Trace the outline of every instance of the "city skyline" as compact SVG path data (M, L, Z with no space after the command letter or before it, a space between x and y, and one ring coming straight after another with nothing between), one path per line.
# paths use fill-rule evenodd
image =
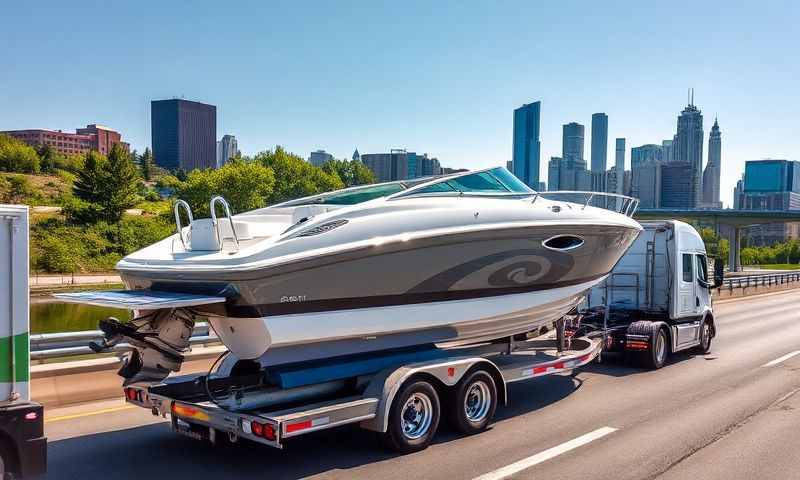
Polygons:
M183 96L219 106L219 132L235 132L243 155L280 145L303 156L322 147L338 158L349 158L355 145L365 152L384 151L398 144L415 151L435 151L443 163L472 169L504 164L511 159L512 126L508 112L536 98L542 101L540 181L545 178L548 158L561 155L561 126L571 120L588 126L593 111L609 115L608 138L625 137L630 147L658 142L674 133L676 107L685 103L686 87L695 87L695 101L709 118L718 115L724 124L721 200L730 207L734 186L749 158L799 158L800 142L794 134L795 113L800 107L794 85L800 66L791 62L796 4L745 4L723 9L710 5L695 5L689 18L680 5L604 4L567 3L563 5L509 4L488 10L473 4L440 3L417 9L407 5L360 4L359 8L341 9L333 5L257 4L220 13L215 4L199 2L189 11L172 4L117 5L113 10L43 2L30 5L12 3L3 11L8 25L0 34L0 50L14 70L0 78L0 110L0 130L32 128L65 129L90 122L115 126L139 152L150 143L149 99ZM585 31L565 37L553 35L564 25L584 16L603 20L587 24ZM247 72L237 76L207 66L220 63L243 65ZM750 30L754 23L771 25L770 29L742 43L741 32ZM121 36L132 24L148 25L151 36ZM669 74L654 74L653 59L672 59ZM396 75L397 70L426 71L424 75ZM205 36L206 29L217 31L221 24L225 29L222 35ZM593 75L575 75L574 65ZM92 29L74 29L75 24L92 24ZM376 106L392 115L376 116ZM313 72L327 71L324 80ZM340 28L352 24L360 25L359 29ZM298 43L297 31L307 32ZM409 39L409 28L418 34Z

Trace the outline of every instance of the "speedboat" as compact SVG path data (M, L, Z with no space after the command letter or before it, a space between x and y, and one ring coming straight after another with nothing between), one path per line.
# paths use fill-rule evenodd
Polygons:
M237 360L256 360L265 365L427 345L444 348L490 341L533 331L551 323L573 310L591 287L603 280L642 230L632 216L636 201L623 196L620 211L592 206L586 191L584 203L553 200L530 189L502 167L450 175L356 187L290 201L233 216L221 196L210 201L211 219L194 219L186 202L176 202L176 234L123 258L116 266L127 289L120 292L85 292L61 295L66 300L132 308L138 316L131 324L111 320L101 323L109 345L124 341L137 347L122 374L129 379L161 380L180 367L195 320L204 317Z

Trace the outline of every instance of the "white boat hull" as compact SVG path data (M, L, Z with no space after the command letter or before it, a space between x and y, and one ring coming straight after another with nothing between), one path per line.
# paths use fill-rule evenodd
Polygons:
M319 352L319 358L329 357L333 352L342 355L380 349L397 348L428 343L446 347L495 339L533 330L556 320L571 310L582 300L584 292L604 278L599 278L585 283L543 291L486 297L467 300L434 302L363 309L357 309L251 318L209 317L210 322L227 347L240 359L255 359L265 356L265 363L281 363L290 361L296 356L308 361L309 353ZM336 345L331 352L324 344ZM303 352L296 351L298 347L303 347Z

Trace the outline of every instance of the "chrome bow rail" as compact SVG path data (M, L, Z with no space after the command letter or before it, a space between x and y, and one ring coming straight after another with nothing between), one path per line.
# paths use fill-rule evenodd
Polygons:
M614 193L583 191L565 191L546 191L537 193L539 196L553 200L560 200L579 204L583 210L588 206L592 206L612 210L632 218L639 205L639 199L632 197Z
M236 251L239 251L239 242L231 212L228 202L221 196L214 196L210 202L210 213L212 221L212 224L216 230L220 250L223 250L224 239L218 221L215 208L217 203L221 203L224 209L226 215L229 220L234 242L236 246Z

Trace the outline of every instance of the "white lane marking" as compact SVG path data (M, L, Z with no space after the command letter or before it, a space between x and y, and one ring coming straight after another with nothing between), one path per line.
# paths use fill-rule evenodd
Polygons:
M501 480L524 470L594 441L616 431L616 428L608 427L603 427L566 442L531 456L496 470L475 478L474 480Z
M800 355L800 350L798 350L789 353L771 361L761 366L764 367L770 367L781 363L795 356Z

